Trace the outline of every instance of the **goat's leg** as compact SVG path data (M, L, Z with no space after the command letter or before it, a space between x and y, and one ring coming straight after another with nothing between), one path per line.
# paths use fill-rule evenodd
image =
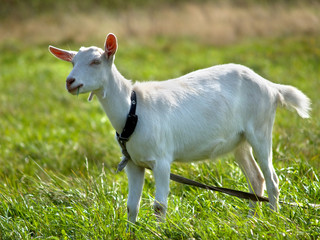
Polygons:
M277 212L278 208L279 190L278 184L279 186L279 181L276 173L272 163L272 135L271 137L272 126L270 131L263 132L257 131L259 133L252 134L247 138L252 147L255 154L257 158L258 163L263 173L266 182L266 186L270 203L270 208Z
M164 221L166 215L167 205L167 198L169 193L170 171L170 164L166 162L164 161L166 160L161 160L156 163L154 169L153 167L153 172L155 180L156 190L154 206L154 210L156 215L158 219L158 221Z
M235 151L235 158L240 167L242 171L245 175L247 180L249 189L251 193L255 194L258 196L262 196L264 191L264 178L262 173L253 156L252 151L252 147L247 143L249 142L244 141L239 145ZM250 213L253 214L255 213L255 209L257 205L257 201L251 201L250 199L250 203L249 205L251 209Z
M128 221L134 223L136 222L137 217L139 210L139 206L143 187L144 181L144 177L145 169L136 165L130 160L127 164L126 168L125 168L128 179L129 191L127 203L127 207ZM128 230L129 224L129 223L128 223L127 228Z

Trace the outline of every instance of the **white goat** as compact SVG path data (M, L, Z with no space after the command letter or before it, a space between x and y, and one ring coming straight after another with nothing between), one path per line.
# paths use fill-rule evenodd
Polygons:
M264 194L264 180L265 180L271 208L277 212L279 195L278 184L278 178L272 164L272 131L276 110L278 104L293 107L302 118L309 118L310 101L303 93L294 87L272 83L258 75L247 67L234 64L219 65L193 72L179 78L160 82L146 82L133 84L119 73L114 63L114 58L117 48L117 39L111 32L107 37L105 43L105 50L96 47L82 48L77 52L63 50L50 46L49 51L60 59L74 63L73 68L66 81L66 88L72 94L91 92L89 101L95 93L99 100L112 125L118 133L122 132L131 103L130 99L131 91L135 91L137 95L137 113L139 121L135 130L127 144L127 149L132 159L125 168L129 183L129 191L127 205L129 221L136 222L144 180L145 167L152 168L156 186L154 207L156 214L160 219L165 217L169 187L170 164L174 161L187 162L210 158L214 158L234 150L235 158L246 177L250 191L260 196ZM255 153L260 169L253 156L252 149ZM256 203L250 202L253 208Z

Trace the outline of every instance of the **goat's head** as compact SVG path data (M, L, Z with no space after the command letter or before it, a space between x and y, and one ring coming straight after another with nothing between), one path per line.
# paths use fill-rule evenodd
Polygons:
M72 62L73 66L73 69L68 76L66 80L66 87L69 92L74 95L80 93L86 93L91 91L95 91L101 89L103 85L103 79L107 79L110 74L112 65L114 60L114 56L116 52L117 48L117 40L115 35L110 32L106 38L105 45L105 50L95 47L88 47L90 48L81 47L78 52L73 51L63 50L49 45L49 51L55 56L60 59L65 61Z

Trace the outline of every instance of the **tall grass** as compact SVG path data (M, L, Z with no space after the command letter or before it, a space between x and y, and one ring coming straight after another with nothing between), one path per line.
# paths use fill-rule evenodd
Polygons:
M0 87L1 91L0 98L0 238L5 239L167 239L217 239L221 238L270 239L316 239L320 237L319 209L310 207L309 203L320 203L320 151L319 117L320 105L318 96L320 69L320 37L316 35L249 41L233 46L217 47L189 40L156 38L147 44L119 39L119 49L115 60L119 69L127 78L148 80L173 78L196 69L229 62L241 63L250 67L263 76L275 82L294 85L302 90L313 100L312 119L303 121L294 112L278 109L274 131L273 146L274 164L280 180L281 200L302 203L304 207L293 207L282 205L279 213L273 213L263 204L258 211L259 215L248 218L248 202L220 194L172 183L169 199L168 215L166 223L158 225L152 211L154 188L152 174L147 172L138 223L132 227L135 231L135 236L125 233L126 215L127 181L124 173L114 174L120 155L120 150L114 139L114 131L96 100L88 103L85 96L74 97L65 92L64 81L72 66L52 57L47 50L47 45L25 46L19 41L0 44ZM197 164L173 164L172 171L202 182L247 191L245 178L230 155L213 162L207 161ZM80 46L66 44L58 47L76 49Z

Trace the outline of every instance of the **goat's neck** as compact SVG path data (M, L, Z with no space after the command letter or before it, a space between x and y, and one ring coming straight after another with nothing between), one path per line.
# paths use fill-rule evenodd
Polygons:
M104 83L104 87L95 93L97 96L114 129L119 133L121 133L125 124L128 112L130 108L131 102L130 98L131 96L132 86L131 81L127 80L121 75L117 69L113 63L110 75L109 75Z

